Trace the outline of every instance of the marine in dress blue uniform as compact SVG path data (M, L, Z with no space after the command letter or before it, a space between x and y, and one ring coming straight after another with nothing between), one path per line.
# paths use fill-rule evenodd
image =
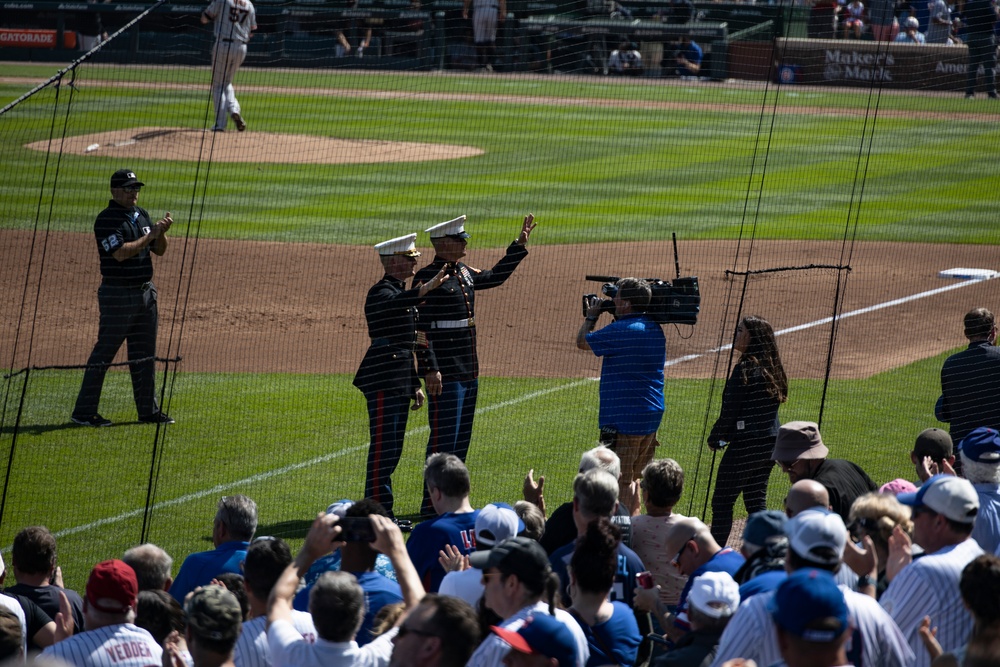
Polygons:
M490 270L477 270L462 263L469 234L464 230L465 215L427 229L436 253L434 261L416 274L416 283L428 280L443 269L450 275L443 285L425 298L421 306L417 329L426 353L417 357L427 387L430 434L426 452L427 456L440 452L454 454L464 462L468 453L477 398L479 369L476 342L477 336L474 303L476 291L498 287L505 282L528 253L525 246L535 225L533 215L529 214L524 219L519 236L507 249L503 258ZM422 516L434 516L426 488L420 511Z
M365 395L369 416L370 442L364 495L380 503L392 516L393 500L391 477L401 457L409 409L419 409L425 401L414 363L416 306L428 291L441 285L447 276L443 269L428 277L426 283L407 290L404 280L414 275L418 253L414 244L416 234L410 234L375 245L386 274L368 292L365 305L365 314L371 343L355 376L354 383Z
M156 289L152 281L153 267L150 254L163 255L167 246L166 232L173 223L169 212L154 224L145 209L136 205L140 188L144 185L130 169L120 169L113 174L110 181L112 199L95 221L94 230L100 261L102 283L98 290L100 317L98 340L88 360L82 384L71 418L74 423L93 426L110 426L112 422L99 415L98 408L106 371L123 343L127 342L134 398L140 422L173 423L172 419L160 411L155 396L155 368L156 338L158 318Z

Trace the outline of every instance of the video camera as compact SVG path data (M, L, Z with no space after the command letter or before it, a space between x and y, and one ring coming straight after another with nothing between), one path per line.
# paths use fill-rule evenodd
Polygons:
M680 277L680 272L676 241L676 235L673 235L676 277L672 282L656 278L646 278L652 289L652 298L644 313L659 324L696 324L700 306L700 293L697 277ZM606 298L600 301L600 313L608 312L616 316L615 305L612 300L618 291L617 283L621 278L614 276L586 275L586 280L604 283L600 291ZM593 300L599 297L595 294L585 294L583 298L583 313L585 317Z

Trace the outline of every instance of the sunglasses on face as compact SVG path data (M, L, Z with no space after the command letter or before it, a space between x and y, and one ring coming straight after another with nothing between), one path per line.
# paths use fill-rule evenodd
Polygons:
M682 556L686 550L690 541L690 539L685 540L684 544L671 561L671 564L676 568L680 569L680 560Z

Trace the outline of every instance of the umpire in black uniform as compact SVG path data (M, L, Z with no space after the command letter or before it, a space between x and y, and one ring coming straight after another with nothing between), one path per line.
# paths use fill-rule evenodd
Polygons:
M446 268L450 276L443 286L428 297L420 308L418 331L423 335L421 342L426 344L426 354L417 358L427 386L430 433L426 453L428 457L439 452L454 454L464 462L469 448L477 399L479 369L476 345L475 291L497 287L503 284L527 255L526 243L535 226L533 215L529 214L524 219L519 236L508 247L505 254L491 270L477 270L459 261L466 253L468 234L464 227L466 215L427 229L435 250L434 262L419 271L415 279L418 283L427 280L441 270ZM425 486L420 515L426 517L435 515Z
M142 185L132 170L122 168L113 174L110 181L112 198L107 208L98 215L94 225L102 279L98 292L100 316L98 339L88 361L82 384L71 419L76 424L99 427L110 426L112 422L97 413L106 371L123 343L127 341L134 398L140 423L173 423L172 419L159 410L155 395L155 361L158 314L156 289L152 282L153 268L150 254L163 255L167 247L166 234L173 222L169 212L154 224L145 210L136 205Z
M368 291L365 306L365 315L371 342L353 382L365 395L369 415L370 441L364 497L378 501L392 516L393 500L391 477L401 457L410 402L414 411L422 406L424 397L414 363L416 306L428 291L440 286L447 278L446 270L442 269L424 283L407 291L404 281L414 275L418 253L414 244L416 233L374 245L386 274Z

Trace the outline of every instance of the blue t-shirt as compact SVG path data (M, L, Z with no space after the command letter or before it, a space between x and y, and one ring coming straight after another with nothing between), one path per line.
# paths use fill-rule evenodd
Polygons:
M384 606L404 601L401 590L398 583L387 578L381 574L375 571L371 572L353 573L364 592L365 612L362 623L356 637L357 645L362 646L372 641L372 630L375 617Z
M439 563L439 553L447 543L459 549L462 554L469 554L475 550L475 522L480 510L467 513L447 513L421 523L414 528L406 544L409 556L427 592L437 592L446 573Z
M607 599L614 601L621 601L631 607L633 602L636 579L636 575L646 569L638 555L628 547L620 542L617 549L617 567L612 588ZM568 569L575 547L575 540L552 553L550 557L550 563L554 572L559 576L561 594L566 607L570 605L569 591L569 578Z
M365 617L357 636L358 645L362 646L370 642L372 622L381 608L394 602L401 602L403 598L399 586L396 582L396 572L393 568L388 556L380 553L375 559L375 572L351 572L365 591ZM314 562L302 579L303 585L292 600L292 608L301 611L309 611L309 596L318 579L326 572L340 572L340 549ZM373 585L373 590L394 592L397 599L386 599L380 596L369 599L367 583Z
M614 608L613 614L606 622L592 626L580 623L588 642L591 655L585 667L598 667L604 665L619 665L623 667L629 667L635 663L638 647L642 639L634 613L628 605L615 600L612 604ZM605 648L611 652L611 657L604 653Z
M612 426L625 435L646 435L657 432L664 410L664 367L666 360L666 346L665 337L661 327L642 313L628 314L602 329L586 334L586 340L594 354L603 358L600 387L599 427Z
M190 554L184 561L177 576L172 583L169 593L183 605L185 596L196 588L210 584L211 580L220 574L229 572L238 574L242 574L241 565L245 559L249 542L239 541L229 541L218 546L215 550Z
M732 576L744 565L745 559L742 555L728 547L719 551L708 561L690 575L680 595L675 626L686 631L690 631L690 625L687 618L687 597L693 582L697 577L708 572L726 572Z
M686 45L681 48L681 55L689 62L697 65L701 65L703 58L703 49L696 43L691 41ZM678 69L682 75L694 76L698 76L701 72L696 72L685 67Z
M741 603L756 594L775 590L787 577L787 573L782 570L776 570L765 572L751 579L743 584L739 587L740 599Z

